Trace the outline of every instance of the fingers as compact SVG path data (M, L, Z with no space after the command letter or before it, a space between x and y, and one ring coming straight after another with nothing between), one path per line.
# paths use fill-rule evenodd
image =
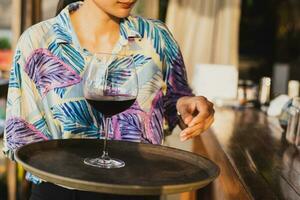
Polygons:
M193 132L191 132L191 133L184 136L181 136L181 141L185 141L192 138L197 136L204 132L210 127L214 120L215 119L211 119L207 124L207 126L205 128L197 130Z
M185 124L189 124L192 121L193 117L192 112L190 112L190 110L194 110L195 105L191 105L192 108L190 108L186 105L187 106L181 106L178 108L178 112L179 112L181 117Z
M176 107L179 112L181 113L181 117L185 124L189 127L185 129L184 130L181 134L182 139L184 139L189 136L190 136L191 133L199 133L199 134L206 130L212 123L214 114L213 104L204 97L200 96L196 97L184 97L178 100Z
M198 112L198 115L193 118L188 125L189 127L205 121L209 117L214 115L213 103L212 103L205 98L199 98L196 102L196 108Z
M185 129L181 132L180 136L182 141L189 139L198 135L207 130L212 124L214 120L214 112L213 104L204 97L195 97L188 99L183 99L180 103L179 101L178 108L181 110L178 110L181 114L184 121L188 126L189 127ZM195 115L196 112L196 117Z
M184 141L196 136L199 135L205 131L211 126L214 121L214 118L212 114L210 117L205 120L205 122L197 124L194 126L187 128L183 131L180 133L181 141Z
M211 121L207 123L209 124L206 129L205 127L203 130L197 131L194 132L187 136L186 136L185 140L187 140L195 137L199 135L204 132L210 127L214 120Z
M180 136L184 138L188 136L194 132L196 131L203 130L204 128L204 123L202 123L195 125L195 126L184 129L180 134Z
M185 124L189 124L192 120L193 119L193 115L188 112L185 110L184 110L180 112L180 115Z
M204 122L211 118L215 117L214 116L215 110L212 110L209 116L205 119L204 118ZM195 125L194 123L193 126L195 126L197 124L202 123L203 123L203 121L197 121Z

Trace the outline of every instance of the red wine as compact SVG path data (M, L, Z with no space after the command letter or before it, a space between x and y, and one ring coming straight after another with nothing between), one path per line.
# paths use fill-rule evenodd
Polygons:
M136 97L132 96L102 96L100 97L95 97L97 98L91 97L86 97L86 99L91 106L106 116L111 116L122 112L129 108L135 101L136 99Z

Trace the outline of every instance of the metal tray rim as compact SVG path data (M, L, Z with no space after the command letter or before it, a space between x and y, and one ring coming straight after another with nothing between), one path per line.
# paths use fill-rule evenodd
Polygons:
M200 155L196 155L214 164L216 168L216 172L215 175L208 179L185 184L176 184L160 186L149 186L129 185L111 184L105 183L101 183L86 181L81 180L72 178L64 177L35 168L22 161L19 157L19 152L28 145L24 145L16 150L15 155L16 161L22 165L24 169L42 179L42 180L52 182L58 185L69 187L75 189L95 192L110 193L114 189L114 194L127 195L156 195L177 193L190 191L198 189L207 185L219 176L220 172L220 168L213 162L207 158ZM182 151L188 153L192 153L183 150L171 147L162 146L160 147L171 149L177 151ZM34 143L34 144L54 141L53 139L48 141L43 141ZM142 144L145 145L152 145L150 144ZM62 139L56 139L58 141ZM92 139L86 139L89 140L94 140Z

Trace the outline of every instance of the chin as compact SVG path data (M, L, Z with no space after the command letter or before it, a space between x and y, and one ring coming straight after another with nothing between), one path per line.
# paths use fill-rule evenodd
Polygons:
M125 18L129 16L130 14L131 9L118 9L118 12L115 12L114 16L120 18Z

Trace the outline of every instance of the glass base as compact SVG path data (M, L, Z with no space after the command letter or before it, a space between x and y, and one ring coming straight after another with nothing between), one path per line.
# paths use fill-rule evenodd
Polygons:
M121 160L113 158L108 158L104 159L100 157L96 158L85 158L84 161L85 164L88 165L95 167L102 168L110 169L115 168L121 168L125 166L125 162Z

